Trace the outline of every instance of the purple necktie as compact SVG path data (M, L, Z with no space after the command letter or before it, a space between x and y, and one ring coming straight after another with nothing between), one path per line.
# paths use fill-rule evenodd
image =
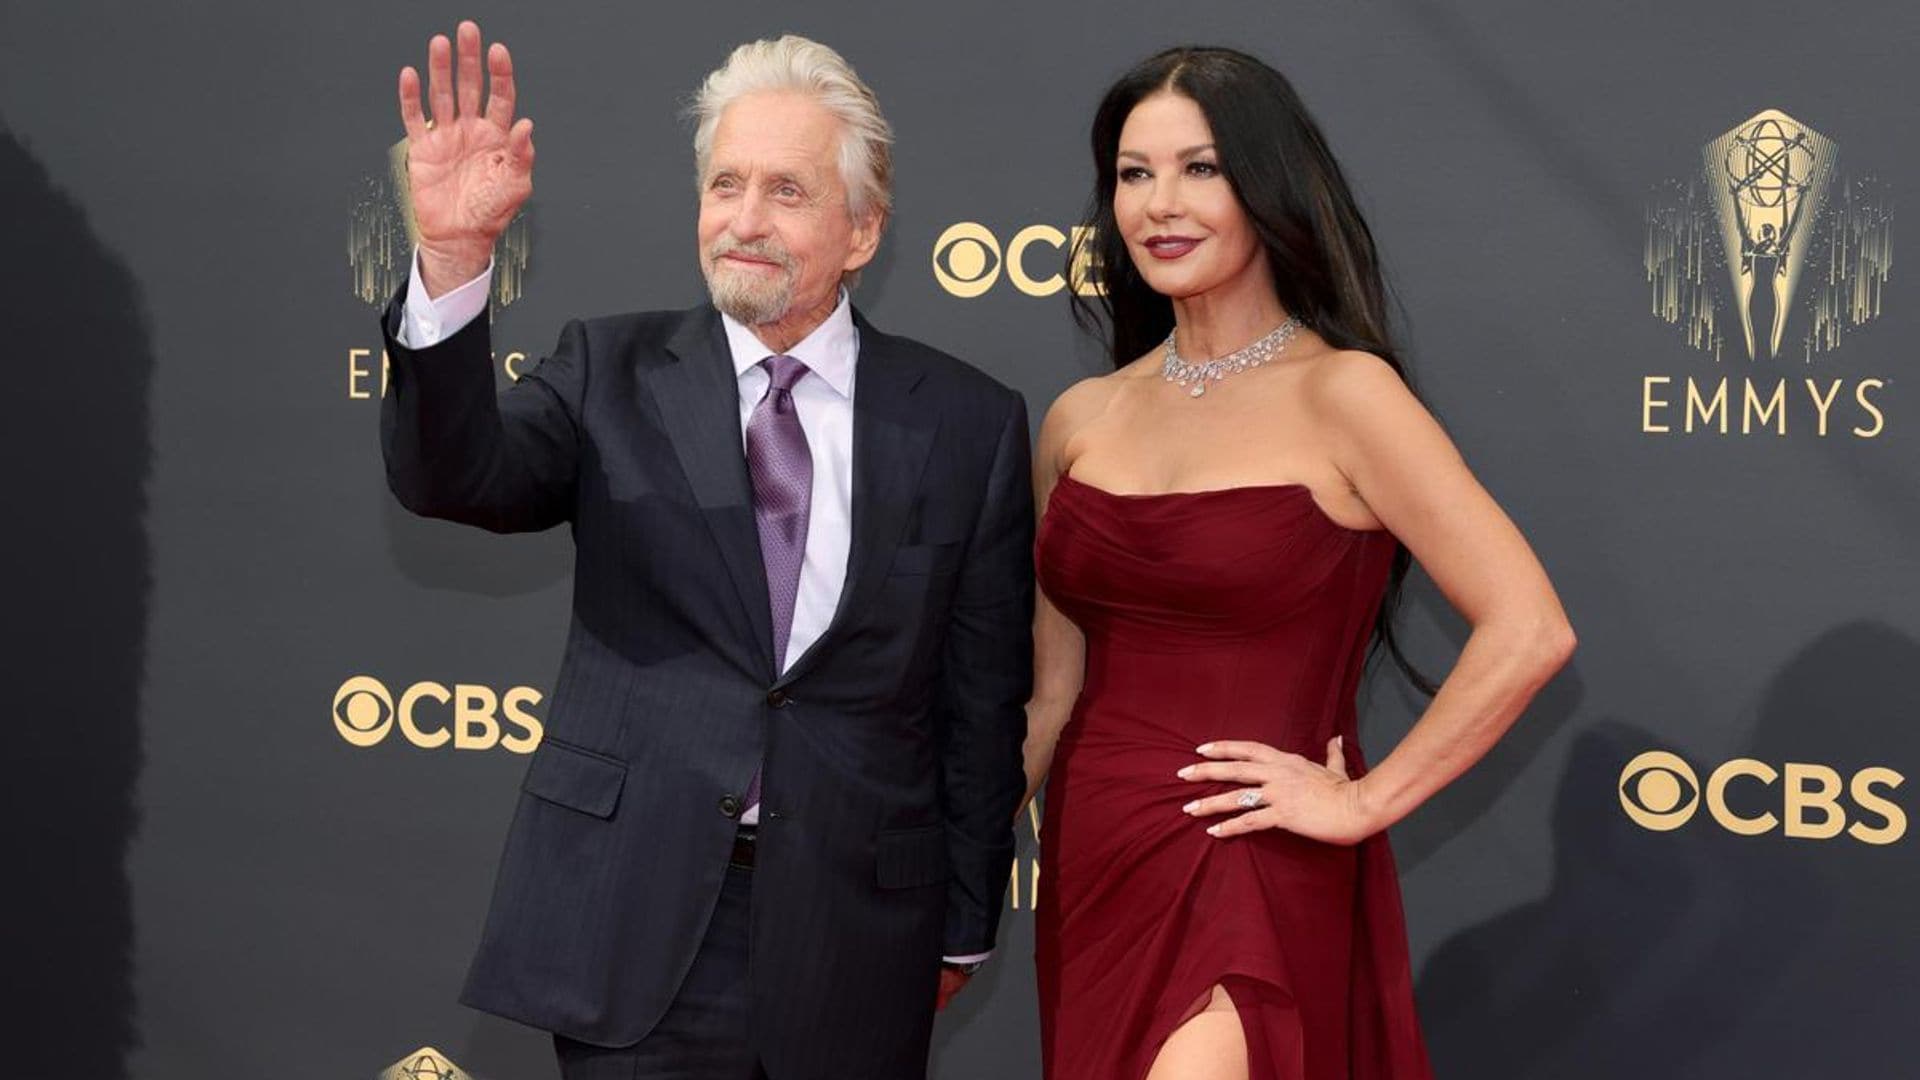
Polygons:
M754 493L755 515L770 600L776 677L784 669L808 531L813 470L811 455L790 390L809 370L804 363L787 355L773 355L760 362L770 375L769 387L753 410L746 431L746 452ZM745 806L754 807L760 800L760 776L757 770L746 793Z

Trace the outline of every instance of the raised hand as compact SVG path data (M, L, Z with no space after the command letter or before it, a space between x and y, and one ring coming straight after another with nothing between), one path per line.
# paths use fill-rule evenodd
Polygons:
M418 229L422 279L430 296L439 296L480 274L487 266L494 244L531 193L534 156L531 119L514 120L515 90L511 58L505 45L496 41L487 52L486 68L491 79L485 108L482 112L481 35L476 22L462 21L457 28L458 65L456 82L454 47L444 35L435 35L429 43L428 84L432 118L423 113L420 78L412 66L403 68L399 77L399 107L409 141L408 168L412 208Z
M1225 782L1240 785L1238 790L1189 802L1183 809L1192 816L1237 814L1206 829L1215 837L1229 837L1269 828L1281 828L1312 839L1338 844L1353 844L1378 831L1380 826L1371 820L1360 797L1359 782L1348 778L1341 738L1329 740L1325 764L1257 742L1225 740L1202 745L1197 752L1210 760L1181 769L1178 774L1184 780Z

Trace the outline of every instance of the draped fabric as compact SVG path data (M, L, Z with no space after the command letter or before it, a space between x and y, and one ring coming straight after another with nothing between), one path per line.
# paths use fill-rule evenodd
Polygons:
M1042 836L1044 881L1036 928L1043 1052L1049 1080L1136 1080L1146 1074L1162 1042L1220 985L1231 995L1247 1036L1252 1080L1420 1080L1431 1075L1414 1008L1404 921L1392 856L1384 834L1352 846L1328 845L1275 829L1219 840L1180 808L1189 800L1238 788L1177 778L1202 742L1252 739L1323 762L1330 738L1344 735L1349 773L1362 775L1354 697L1396 543L1389 533L1339 527L1299 484L1140 496L1115 495L1065 476L1055 487L1037 539L1038 570L1045 593L1084 632L1087 647L1084 687L1057 749L1048 785Z

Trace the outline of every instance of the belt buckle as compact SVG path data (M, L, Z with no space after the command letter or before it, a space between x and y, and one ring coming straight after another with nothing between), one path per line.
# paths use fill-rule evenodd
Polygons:
M741 826L736 830L729 861L729 867L751 870L755 862L757 830L754 826Z

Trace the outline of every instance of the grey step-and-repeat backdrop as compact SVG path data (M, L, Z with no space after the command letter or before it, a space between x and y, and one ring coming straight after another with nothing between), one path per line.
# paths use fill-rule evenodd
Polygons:
M1920 967L1920 838L1909 827L1920 764L1920 291L1898 263L1905 209L1919 193L1920 16L1906 4L1473 2L695 5L129 4L0 4L0 173L7 379L9 788L4 930L10 993L0 1074L18 1077L553 1077L546 1038L454 1004L520 775L538 738L563 636L572 553L564 533L502 538L408 517L384 490L374 434L384 374L374 312L404 271L406 229L393 201L394 73L464 14L512 45L541 153L532 207L504 244L494 317L502 383L550 344L566 317L698 300L686 93L736 42L794 29L837 45L876 88L899 133L897 219L857 299L878 324L955 351L1044 405L1101 361L1068 320L1062 252L1089 191L1085 130L1103 87L1132 61L1176 41L1228 43L1262 54L1296 80L1356 183L1398 288L1416 378L1473 466L1538 547L1582 635L1581 652L1483 765L1397 829L1420 1004L1442 1077L1740 1078L1915 1075L1912 1018ZM1038 1076L1030 913L1047 892L1025 827L999 956L939 1025L932 1072L942 1080ZM1415 583L1403 620L1415 656L1444 671L1466 630L1428 585ZM1363 699L1370 752L1383 754L1418 712L1394 674L1376 670Z

